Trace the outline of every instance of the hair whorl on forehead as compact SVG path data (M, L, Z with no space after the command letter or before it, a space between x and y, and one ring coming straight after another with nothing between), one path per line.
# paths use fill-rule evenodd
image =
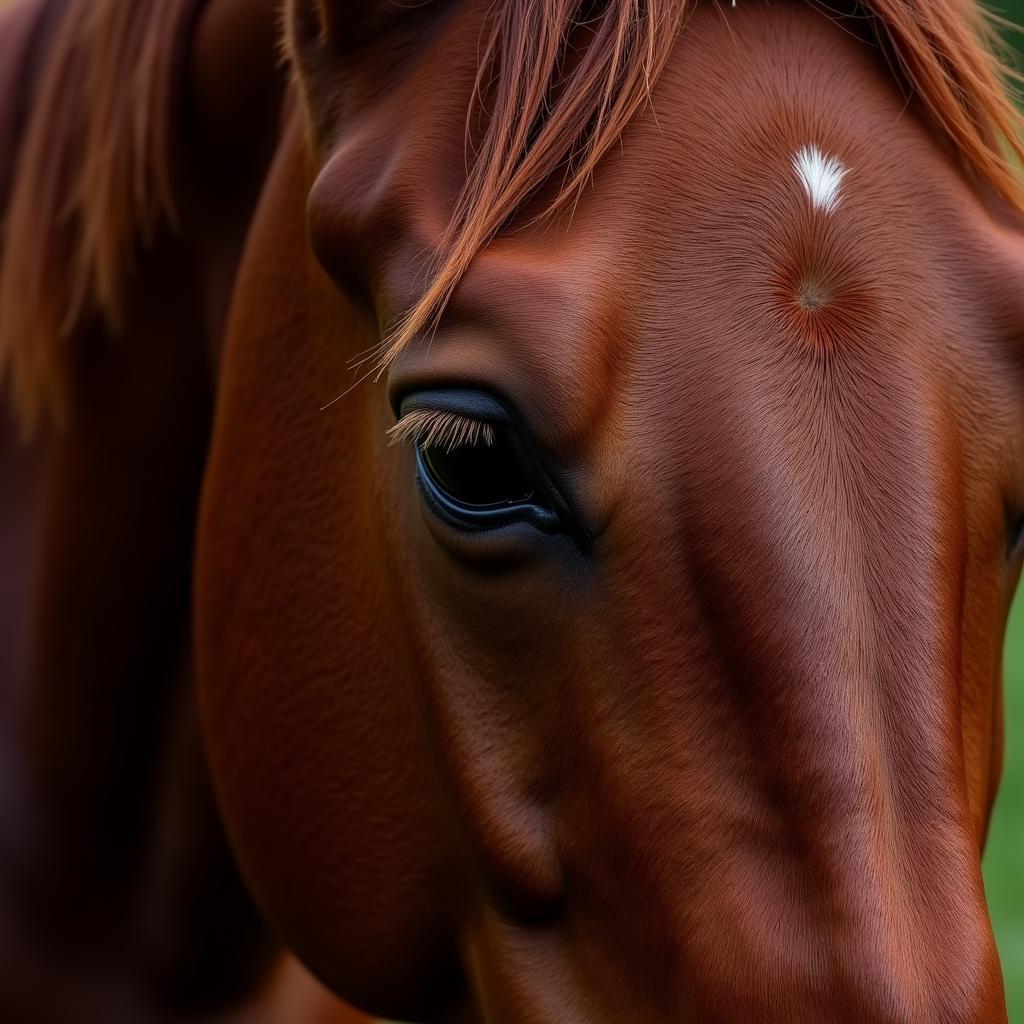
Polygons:
M432 276L422 297L383 341L377 366L378 376L413 338L434 328L454 290L477 254L551 175L562 172L563 183L545 213L551 214L576 200L599 161L648 99L694 0L497 0L477 79L470 118L486 113L487 123L447 229L439 243ZM1024 121L1010 96L1006 81L1017 76L998 58L1002 43L978 0L865 0L855 6L868 17L884 49L973 173L1019 210L1024 210L1024 187L1011 160L1024 161ZM573 64L565 66L571 37Z

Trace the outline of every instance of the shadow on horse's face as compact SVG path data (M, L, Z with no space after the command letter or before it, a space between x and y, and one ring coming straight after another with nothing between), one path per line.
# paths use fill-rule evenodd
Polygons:
M1019 565L1012 528L1024 507L1024 416L1013 336L1022 322L1019 243L969 191L952 160L905 103L876 53L807 7L695 11L646 109L603 164L571 216L506 231L470 267L431 340L405 349L378 385L367 380L322 411L353 378L349 367L416 298L424 251L438 235L464 166L463 123L473 82L480 10L471 4L415 28L419 60L400 38L392 66L306 64L302 85L328 155L310 172L297 115L256 218L235 298L199 543L198 642L209 746L227 820L249 882L290 945L341 994L379 1013L432 1019L464 1011L498 1021L1001 1019L1001 988L978 865L999 764L999 649Z

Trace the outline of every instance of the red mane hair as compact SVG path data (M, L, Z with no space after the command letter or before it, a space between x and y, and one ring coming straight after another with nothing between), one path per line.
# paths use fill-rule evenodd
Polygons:
M61 13L33 81L24 85L31 91L31 105L0 230L0 379L6 379L16 418L29 433L47 416L61 423L66 415L67 341L82 319L99 313L116 332L120 320L122 291L135 247L150 240L161 223L174 220L171 178L172 98L180 70L181 42L194 3L189 0L72 0ZM42 18L52 17L53 4L43 4ZM2 99L13 104L21 98L12 95Z
M67 413L68 338L85 317L99 314L116 331L126 273L135 246L150 239L159 223L174 219L170 167L172 97L178 69L176 45L193 0L70 0L39 73L0 239L0 377L5 378L19 422L29 431L47 417L61 421ZM565 207L579 194L600 160L645 102L696 0L500 0L495 4L472 106L479 113L486 93L487 118L465 183L440 246L435 271L424 295L384 342L379 367L383 368L417 334L432 327L475 256L551 175L561 172L564 180L549 210ZM899 72L974 175L1024 211L1024 189L1011 159L1024 159L1021 116L1011 99L995 33L976 0L866 0L860 5ZM573 48L575 64L565 67L570 38L586 42Z

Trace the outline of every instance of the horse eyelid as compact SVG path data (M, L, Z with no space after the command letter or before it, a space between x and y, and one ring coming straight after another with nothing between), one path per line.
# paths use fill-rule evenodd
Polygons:
M398 444L411 444L426 447L438 447L450 452L461 447L482 444L492 446L495 442L495 429L490 423L454 412L428 409L416 409L405 414L386 432L391 446Z

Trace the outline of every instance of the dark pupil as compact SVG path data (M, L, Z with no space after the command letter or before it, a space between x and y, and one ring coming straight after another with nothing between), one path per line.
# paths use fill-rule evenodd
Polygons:
M458 447L450 451L440 446L421 449L423 460L436 485L452 500L463 505L481 508L501 506L529 501L533 490L512 449L498 436L490 446L482 442Z

